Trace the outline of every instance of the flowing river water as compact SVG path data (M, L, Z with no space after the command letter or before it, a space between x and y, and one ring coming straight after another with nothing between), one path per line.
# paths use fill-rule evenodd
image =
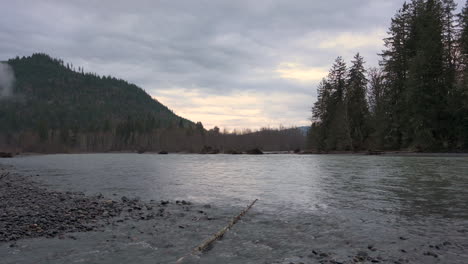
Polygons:
M139 197L143 200L188 200L196 204L210 204L212 215L233 216L254 199L260 199L250 212L224 238L198 260L201 263L330 263L351 263L361 258L362 262L373 260L383 263L468 263L468 158L461 156L376 156L354 155L197 155L173 154L167 155L145 154L70 154L29 156L0 160L0 165L8 165L17 173L34 176L35 180L54 190L79 191L92 195L100 193L107 197ZM33 239L23 242L23 250L8 249L0 244L0 252L8 263L33 259L32 263L169 263L187 252L192 247L200 243L201 236L189 235L187 230L172 232L166 239L169 247L158 247L151 236L143 237L137 242L109 242L108 235L129 232L125 229L116 229L108 233L83 234L76 240ZM222 224L214 226L206 226L200 232L216 232ZM152 227L139 225L142 234ZM184 241L179 244L169 240Z

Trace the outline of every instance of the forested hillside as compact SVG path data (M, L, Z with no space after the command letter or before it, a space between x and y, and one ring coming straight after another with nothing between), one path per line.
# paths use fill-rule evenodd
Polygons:
M137 127L148 129L178 125L187 126L192 123L177 116L166 107L152 98L140 88L125 81L109 77L102 77L94 74L82 72L81 67L76 72L70 64L64 65L63 61L52 58L44 54L35 54L30 57L12 59L7 62L14 70L16 80L13 100L7 100L2 103L1 120L0 126L2 130L14 132L28 130L54 129L88 131L105 131L114 125L126 121L133 121Z
M366 150L455 151L466 151L468 147L468 0L460 14L456 14L456 3L452 0L414 0L409 3L405 3L392 20L381 56L380 67L366 70L364 59L358 53L348 67L341 57L337 58L327 78L322 81L318 88L318 99L313 108L313 122L309 136L310 146L319 151L348 150L353 151Z
M83 69L53 58L45 54L33 54L32 56L12 59L6 62L12 69L16 78L11 96L0 98L0 152L39 152L43 153L72 152L141 151L179 151L198 152L207 147L220 150L234 150L241 151L257 147L267 150L289 150L305 147L305 137L294 129L279 130L267 129L253 133L221 133L218 128L210 131L205 130L201 122L195 123L175 115L172 111L148 95L145 91L133 84L111 77L105 77L90 73L85 73Z
M176 115L165 106L149 96L145 91L138 87L125 81L110 77L104 77L89 73L85 73L82 68L75 69L71 64L66 64L61 60L52 58L45 54L33 54L33 56L11 59L7 62L13 69L15 76L13 95L0 101L0 128L3 145L11 145L36 151L41 145L44 150L73 148L90 149L90 146L76 146L78 145L93 145L95 149L119 148L127 143L138 134L165 128L179 127L184 128L191 127L195 128L195 124Z

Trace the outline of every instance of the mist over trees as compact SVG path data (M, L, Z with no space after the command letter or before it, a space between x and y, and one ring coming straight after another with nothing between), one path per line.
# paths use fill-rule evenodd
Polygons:
M337 58L328 75L318 86L318 99L312 110L313 122L309 136L309 145L318 151L399 150L404 149L416 151L459 151L468 150L468 0L460 13L455 15L456 5L453 0L414 0L404 4L391 21L388 38L384 39L385 47L381 54L380 67L365 70L363 58L357 53L348 68L341 57Z

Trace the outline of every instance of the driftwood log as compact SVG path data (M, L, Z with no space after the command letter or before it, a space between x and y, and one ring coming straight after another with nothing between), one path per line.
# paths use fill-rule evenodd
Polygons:
M0 180L7 177L9 174L9 172L5 173L4 173L0 175Z
M183 263L184 259L191 255L195 256L202 253L208 248L216 241L222 238L226 232L230 229L249 211L257 201L259 199L255 199L251 204L238 215L231 220L229 224L216 233L207 240L198 246L196 247L187 255L178 259L176 263L177 264Z

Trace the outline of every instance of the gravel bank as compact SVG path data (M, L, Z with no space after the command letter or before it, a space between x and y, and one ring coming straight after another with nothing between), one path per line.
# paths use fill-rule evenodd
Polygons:
M101 195L87 196L79 192L60 192L48 190L31 180L31 178L7 172L4 168L0 168L0 242L9 242L27 238L45 237L50 238L57 237L63 239L66 233L95 231L101 230L108 225L115 225L127 220L140 221L150 220L156 218L163 218L171 213L167 208L170 203L169 201L159 201L143 202L138 199L130 199L124 196L119 201L107 199ZM176 200L175 205L180 206L182 210L189 211L191 206L190 202Z

